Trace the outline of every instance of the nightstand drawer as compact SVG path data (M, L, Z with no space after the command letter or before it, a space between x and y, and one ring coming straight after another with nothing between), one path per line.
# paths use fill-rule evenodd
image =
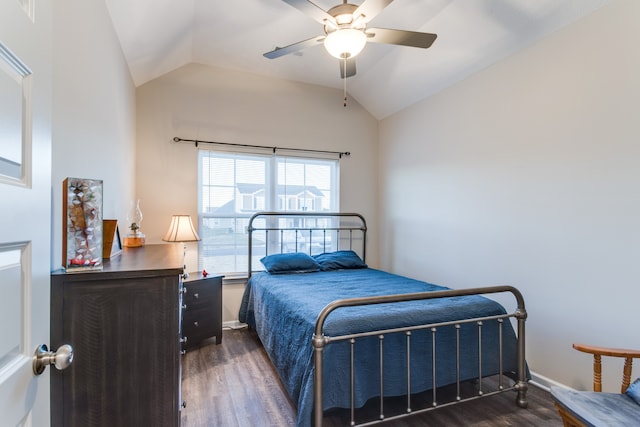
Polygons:
M213 307L206 307L200 309L186 312L183 321L183 336L187 338L187 348L191 345L199 342L206 338L217 335L215 328L215 318L212 311Z
M216 287L206 282L200 282L196 283L185 283L184 287L186 291L183 297L183 303L189 307L199 305L211 305L216 295Z

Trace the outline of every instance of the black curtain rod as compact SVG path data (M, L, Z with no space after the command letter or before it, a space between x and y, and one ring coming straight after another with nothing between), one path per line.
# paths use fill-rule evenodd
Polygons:
M252 148L265 149L270 149L275 154L277 150L300 152L306 152L338 155L340 159L344 156L350 156L351 152L346 152L330 151L320 150L306 149L294 148L274 147L255 145L246 144L230 143L210 141L197 140L187 139L183 139L178 137L174 137L173 140L175 142L193 142L197 148L199 143L214 144L218 145L231 146Z

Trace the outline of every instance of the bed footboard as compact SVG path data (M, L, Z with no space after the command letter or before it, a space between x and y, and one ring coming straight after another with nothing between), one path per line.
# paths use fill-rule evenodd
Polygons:
M351 343L351 365L349 369L351 373L351 425L372 425L393 419L397 419L451 405L512 390L517 391L516 404L523 409L527 407L526 393L528 388L525 355L525 323L527 316L524 300L521 293L510 285L458 290L450 290L337 300L327 305L318 316L312 341L314 349L314 418L316 427L322 426L323 420L323 353L326 347L336 342L347 341ZM354 334L335 336L328 336L323 332L327 317L335 310L346 307L477 295L497 294L498 293L511 293L516 300L517 308L511 313L398 328L370 331ZM426 330L432 333L432 392L433 400L431 406L419 409L412 408L411 395L411 360L407 360L406 366L407 372L407 405L404 413L387 416L384 411L384 384L382 349L385 334L405 334L407 359L411 357L411 341L412 333ZM380 354L380 398L379 419L360 424L356 424L354 397L354 343L358 338L379 336ZM456 379L457 395L455 400L440 404L437 400L436 334L439 328L454 326L458 335L456 349ZM478 329L478 390L477 395L462 398L460 394L460 352L465 350L460 348L459 331L462 325L475 325ZM488 392L483 390L482 385L483 374L482 369L483 363L482 330L484 322L497 321L499 330L499 348L497 354L499 369L499 385L497 390ZM504 321L512 318L517 320L516 375L513 385L507 386L503 381L502 329Z

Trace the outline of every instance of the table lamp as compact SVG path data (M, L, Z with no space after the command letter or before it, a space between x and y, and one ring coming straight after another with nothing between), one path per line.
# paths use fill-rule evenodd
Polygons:
M182 242L184 249L184 255L186 259L186 242L199 241L200 239L193 225L190 215L173 215L169 228L162 240L169 242ZM186 271L186 264L183 267L183 278L187 279L188 275Z

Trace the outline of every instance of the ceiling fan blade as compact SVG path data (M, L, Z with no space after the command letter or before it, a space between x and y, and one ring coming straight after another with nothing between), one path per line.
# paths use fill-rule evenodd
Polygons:
M332 24L335 26L337 25L334 17L329 14L324 10L315 4L310 1L306 0L282 0L286 3L304 13L325 26L328 23Z
M277 47L272 51L263 54L263 56L269 59L273 59L278 58L287 54L293 53L302 50L306 48L315 46L322 43L324 40L325 36L318 36L302 41L283 47Z
M340 73L341 79L344 79L346 74L346 78L354 76L356 73L356 67L355 58L344 59L339 61L340 69Z
M380 43L399 45L422 48L429 48L436 39L437 34L400 30L377 28L367 28L366 32L369 41Z
M384 8L390 4L394 0L365 0L353 13L355 27L368 22L380 13Z

